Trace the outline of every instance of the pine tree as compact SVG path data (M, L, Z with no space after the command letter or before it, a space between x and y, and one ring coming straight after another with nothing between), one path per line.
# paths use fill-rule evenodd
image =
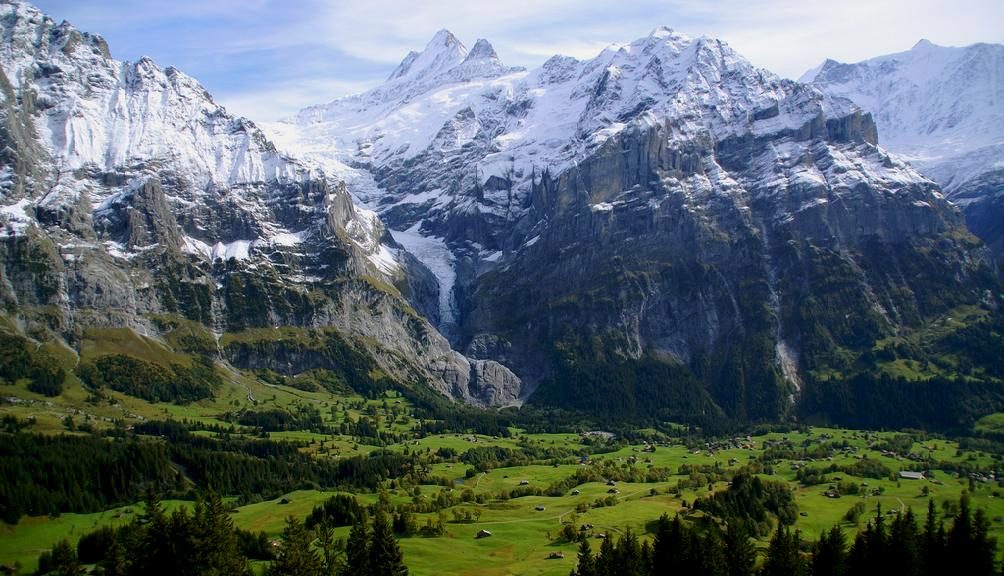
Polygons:
M656 532L655 542L653 548L652 570L653 574L675 574L695 569L690 561L691 556L688 551L687 543L690 535L690 530L685 527L677 514L671 522L664 513L659 520Z
M640 552L641 553L642 567L641 575L647 576L651 574L653 570L653 566L652 562L653 552L652 547L648 540L645 540L642 544Z
M846 562L846 573L855 575L859 574L863 575L871 573L870 559L868 555L868 549L865 538L864 531L859 531L856 536L849 550ZM870 522L866 530L871 528Z
M652 558L652 570L653 574L663 574L668 572L673 559L671 555L674 547L672 529L672 527L667 515L663 513L657 521L656 532L654 539Z
M251 575L250 568L239 547L236 533L233 522L220 497L215 491L209 490L202 501L197 504L195 518L196 548L194 556L196 564L199 568L200 575L208 576Z
M614 562L617 567L617 573L622 576L641 576L644 565L640 550L640 544L637 537L632 530L628 529L623 537L619 539L615 546L615 553Z
M105 558L99 564L102 570L104 576L126 576L127 572L127 564L125 547L122 544L120 537L117 535L112 541Z
M751 541L746 529L736 522L731 522L728 526L725 536L725 546L728 563L728 576L752 576L756 562L757 551L755 546Z
M344 554L344 540L334 540L331 527L326 522L322 522L318 527L316 531L321 550L324 571L323 572L324 576L335 576L343 569L344 565L343 552Z
M577 568L573 575L577 576L597 576L595 563L589 542L584 538L580 543L578 549L578 559Z
M811 566L812 576L843 576L846 572L847 548L845 536L839 527L835 525L828 531L822 533L819 540L815 546Z
M598 556L595 563L597 576L614 576L617 574L616 559L616 555L612 539L609 535L601 544Z
M133 557L133 561L130 566L130 574L145 576L173 576L176 572L175 567L176 557L172 548L173 535L169 521L154 489L150 486L145 493L144 502L144 512L138 518L136 549L140 552Z
M964 493L960 500L959 510L954 519L948 535L947 546L947 554L954 568L958 569L967 574L975 574L972 555L973 528L969 497Z
M48 572L56 576L77 576L85 572L79 562L75 549L71 547L68 541L64 539L54 545L48 558ZM40 559L39 568L39 573L43 572L42 562Z
M806 573L805 566L805 561L799 550L799 532L791 533L787 527L779 527L775 533L769 544L766 557L762 571L762 576L802 576Z
M946 541L943 523L938 516L934 500L928 499L928 511L922 541L922 573L926 576L940 576L945 573L944 564Z
M701 539L695 528L684 530L684 544L681 556L681 566L680 570L685 574L699 574L702 567L702 555L703 555Z
M973 526L973 538L972 553L974 574L982 575L984 574L989 575L994 573L994 559L996 551L996 539L990 538L988 534L989 530L990 524L983 509L978 509L974 515Z
M168 559L164 565L168 573L178 576L197 576L200 566L194 560L198 546L195 523L187 512L187 508L181 507L172 514L168 520L167 534L164 547Z
M369 567L369 537L366 518L364 517L355 523L352 527L346 545L346 559L345 574L353 576L369 576L371 573Z
M374 519L372 532L368 549L370 574L382 576L407 576L408 571L403 561L403 557L385 513L378 512Z
M276 559L272 563L268 570L268 576L317 576L321 571L321 561L311 546L313 538L310 532L293 516L289 516L282 537L283 542Z
M704 536L699 542L701 553L695 556L699 559L700 565L700 574L708 576L727 576L729 567L728 560L726 556L724 544L717 528L713 526L707 530Z
M908 509L905 513L898 514L891 524L888 542L889 553L880 567L890 570L894 570L899 576L919 576L921 568L920 538L917 524L912 510Z

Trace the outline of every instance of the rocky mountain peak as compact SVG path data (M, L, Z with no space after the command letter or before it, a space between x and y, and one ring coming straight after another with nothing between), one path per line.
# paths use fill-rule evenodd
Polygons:
M663 25L653 29L648 36L659 38L664 37L671 36L675 33L673 29L667 26Z
M409 51L405 57L395 70L390 75L387 80L390 81L400 77L407 73L412 64L419 55L419 53L415 51Z
M336 331L348 339L366 339L366 350L387 373L418 374L441 393L474 403L511 403L520 401L519 379L503 367L469 362L417 313L439 296L426 279L431 274L389 237L376 213L355 206L342 182L279 151L250 120L228 114L195 79L146 57L134 62L114 61L101 37L79 32L68 23L58 24L26 3L0 3L0 231L6 238L0 249L0 300L28 329L73 343L93 326L127 328L157 338L162 331L150 317L161 314L183 316L218 334L262 327ZM424 52L413 57L406 75L455 68L468 53L450 33L440 33ZM281 370L318 368L319 357L305 362L300 350L296 361ZM229 357L245 369L262 359ZM60 313L45 316L33 312L51 307ZM39 277L45 276L46 290L34 289ZM28 262L20 254L38 254Z
M877 57L855 63L841 63L830 60L803 76L803 81L811 81L816 88L828 94L847 98L874 116L884 147L903 156L926 176L939 183L949 199L964 210L969 228L988 243L1000 262L1004 264L1004 236L999 225L1004 209L1004 45L981 43L963 47L945 47L922 39L909 50Z
M126 327L158 336L158 315L180 315L221 335L281 328L337 330L372 355L384 371L476 404L517 404L539 386L541 402L603 411L594 400L619 396L663 419L690 413L720 413L751 421L778 419L813 374L849 368L879 341L963 305L975 306L987 292L972 273L979 261L958 217L933 184L876 145L873 120L848 100L794 83L752 65L720 40L690 37L663 29L584 61L559 57L530 72L505 69L489 43L480 40L470 52L449 31L440 31L421 52L410 52L384 86L307 110L276 132L303 160L279 153L253 124L216 106L197 82L145 59L135 64L111 61L74 29L4 6L0 13L4 97L0 106L0 222L8 236L0 246L0 302L23 316L27 329L78 338L89 327ZM335 358L270 339L234 350L224 359L240 367L296 373L333 367ZM472 358L456 352L431 321ZM35 19L34 29L11 24ZM353 205L350 190L368 206Z
M905 155L920 166L928 168L942 164L959 165L959 160L946 161L986 147L1004 145L1004 106L999 105L1004 96L1004 45L978 44L966 47L944 47L923 39L906 51L877 57L855 63L844 63L828 60L801 78L827 93L848 98L874 115L884 145L894 151ZM965 174L955 174L937 179L950 189L961 184Z
M429 42L423 52L457 51L462 52L466 52L466 48L456 37L452 32L444 28L437 31L433 37Z
M498 56L493 46L486 39L479 39L461 64L448 72L447 78L456 82L463 82L472 80L476 78L492 78L523 70L522 68L511 68L504 65Z
M419 80L436 76L462 63L469 53L466 48L449 30L443 29L436 33L421 52L410 52L390 76L389 81L405 79Z
M496 51L489 41L485 39L478 39L470 51L467 56L466 61L470 61L484 59L498 59Z

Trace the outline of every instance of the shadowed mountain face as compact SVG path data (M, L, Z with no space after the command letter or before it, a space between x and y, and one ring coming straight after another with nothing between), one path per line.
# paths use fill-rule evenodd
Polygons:
M423 52L408 56L399 71L419 61L440 63L423 73L394 74L383 87L302 111L296 118L268 127L283 147L356 183L353 192L394 228L446 244L450 250L447 267L456 317L450 338L469 355L505 363L535 390L529 402L615 414L641 413L682 418L723 415L742 420L777 419L822 378L879 370L868 354L887 339L917 332L961 306L996 308L999 294L985 264L986 252L933 182L878 146L878 132L871 116L848 101L757 69L722 42L660 30L584 62L557 56L533 71L507 69L482 40L470 54L449 34L440 33ZM476 52L494 59L484 74L465 74L464 65ZM937 346L913 352L918 362L938 353Z

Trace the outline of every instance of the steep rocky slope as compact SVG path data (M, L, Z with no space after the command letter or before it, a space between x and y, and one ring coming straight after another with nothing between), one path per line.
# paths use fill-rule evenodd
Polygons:
M882 145L907 159L924 174L940 184L949 200L964 210L969 227L991 247L999 264L1004 261L1004 159L1004 44L976 44L965 47L943 47L922 39L910 50L849 64L828 60L801 78L827 93L849 98L874 116L880 132Z
M726 415L741 420L773 419L788 412L799 392L829 378L877 368L868 359L874 349L967 305L994 311L1001 297L985 265L985 251L935 184L880 147L873 118L848 101L756 68L719 40L688 37L660 27L649 36L583 61L557 56L530 72L505 67L483 39L469 52L449 32L439 32L422 53L410 54L384 85L365 93L303 110L296 118L267 128L282 146L358 184L352 190L396 231L450 248L428 258L441 262L440 285L453 287L451 339L472 356L504 362L536 390L530 402L581 408L608 415L641 413L688 419ZM912 363L940 353L935 348L913 351Z
M227 333L255 334L255 346L221 347L218 354L240 366L290 372L320 368L337 369L326 357L283 347L281 333L253 329L295 327L307 336L312 329L331 330L394 377L414 383L424 382L447 395L476 404L509 404L521 396L520 381L496 362L467 359L455 352L415 309L433 314L439 289L429 271L390 238L375 213L355 207L342 182L277 151L253 122L227 114L196 81L173 68L162 69L148 58L129 63L113 60L104 39L53 21L27 3L4 2L0 11L0 304L21 330L41 340L59 338L76 347L86 331L102 327L122 327L157 337L169 317L184 317L209 327L217 338Z

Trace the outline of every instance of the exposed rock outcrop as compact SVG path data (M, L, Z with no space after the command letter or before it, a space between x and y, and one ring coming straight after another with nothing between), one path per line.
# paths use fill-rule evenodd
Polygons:
M520 397L519 380L504 368L476 372L413 307L432 318L438 301L437 285L426 268L394 242L375 213L355 207L343 182L277 151L260 130L247 119L231 116L192 78L145 58L133 63L113 60L103 39L55 22L25 2L0 4L0 231L0 298L5 312L28 332L77 344L88 327L126 327L155 338L161 331L155 317L175 314L204 324L219 336L259 329L336 330L340 339L396 379L415 385L426 383L448 395L486 405ZM332 358L322 349L297 350L278 341L257 346L224 348L225 357L241 368L265 367L286 373L331 366ZM444 365L460 375L443 382Z

